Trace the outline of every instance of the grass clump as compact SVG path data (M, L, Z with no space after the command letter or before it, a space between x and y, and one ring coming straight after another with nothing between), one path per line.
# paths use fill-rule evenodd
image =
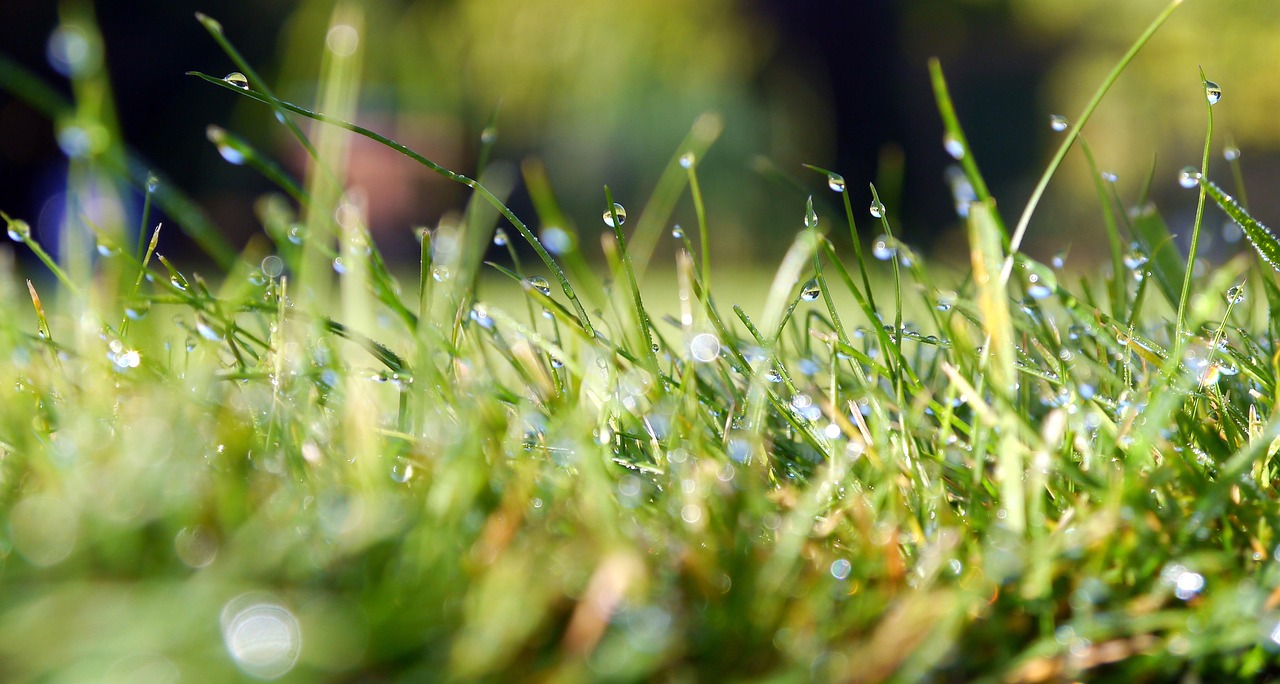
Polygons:
M940 66L933 73L949 147L961 159L971 276L951 281L896 239L878 195L871 212L883 234L871 251L892 263L891 287L858 248L851 267L834 248L813 202L797 210L796 233L757 315L721 306L708 286L715 238L698 196L697 162L719 131L714 118L696 124L646 211L627 214L606 189L602 198L608 286L586 265L571 233L554 255L503 203L501 176L464 177L358 125L278 100L208 18L201 19L247 77L203 79L266 105L313 156L309 178L295 182L231 133L211 135L228 159L248 162L283 187L258 205L265 232L211 281L157 254L152 226L132 249L121 226L96 226L97 259L68 238L61 263L48 257L21 218L4 216L10 236L46 262L57 281L23 286L11 263L2 264L0 448L0 663L11 680L194 675L201 678L582 679L1056 680L1070 678L1254 677L1273 672L1280 645L1280 567L1276 559L1276 319L1280 296L1271 268L1241 261L1196 277L1145 195L1127 203L1109 186L1100 193L1120 269L1070 285L1063 271L1017 252L1036 201L1008 234L951 108ZM342 129L377 140L475 191L465 217L423 233L417 282L396 277L364 228L362 205L331 165L348 135ZM698 235L677 232L677 312L655 311L639 285L677 194L687 186L695 198ZM1207 177L1207 160L1186 178L1241 226L1265 259L1280 253L1272 234ZM510 247L512 231L533 246L546 271L481 262L491 239ZM488 267L520 283L523 301L511 306L484 298L479 276ZM523 169L543 224L564 225L540 167ZM332 55L326 76L337 106L353 97L352 70ZM841 176L820 168L815 179L843 200L843 223L861 242ZM1079 135L1105 87L1077 120L1035 196ZM73 168L129 179L121 164L73 158ZM142 191L181 205L178 190L143 180ZM1108 79L1107 86L1178 3L1172 3ZM307 138L296 117L331 124Z

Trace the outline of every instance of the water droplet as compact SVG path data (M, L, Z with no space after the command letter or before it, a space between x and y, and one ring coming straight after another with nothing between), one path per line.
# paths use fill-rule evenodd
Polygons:
M115 257L120 251L110 243L99 238L95 242L95 247L98 254L105 258Z
M763 374L763 378L768 382L773 383L778 383L782 382L783 378L780 372L774 368L770 368Z
M841 175L833 173L828 173L828 186L832 191L842 193L846 191L846 184L845 180Z
M843 559L838 559L830 564L830 574L837 580L843 581L847 579L851 573L852 569L852 564L849 560Z
M679 159L679 163L682 168L689 169L693 168L696 158L693 152L689 151L682 154Z
M84 75L98 68L101 62L101 48L86 29L74 24L61 24L52 32L46 46L46 56L51 66L60 74L67 77Z
M19 219L9 221L7 233L9 238L16 242L24 242L30 239L31 231L29 224L23 220Z
M196 320L196 329L199 334L206 339L212 341L223 341L223 334L217 330L203 315L197 315Z
M286 236L289 242L296 245L301 245L305 239L307 231L304 225L300 224L292 224L289 229Z
M943 145L946 152L955 160L960 160L965 157L966 151L964 144L955 136L948 132L943 136Z
M1146 264L1149 259L1148 255L1136 245L1131 245L1130 251L1123 256L1123 262L1126 267L1131 270L1137 270Z
M897 251L896 247L891 244L891 239L885 235L881 235L873 241L872 248L872 253L875 258L884 261L890 260L896 255Z
M495 143L497 138L497 129L491 126L487 126L480 132L480 140L483 145L491 145Z
M1069 127L1069 120L1064 116L1056 114L1050 116L1050 126L1053 131L1058 132L1066 131Z
M151 309L151 300L142 299L129 303L124 310L126 317L132 320L141 320L145 318Z
M885 208L883 204L877 200L873 200L869 208L869 211L872 217L879 219L884 217L885 213Z
M532 276L525 279L525 285L538 291L545 295L550 295L551 292L549 283L546 278L539 276Z
M564 361L558 357L552 356L550 359L552 368L557 369L564 367Z
M693 359L698 362L707 363L714 361L719 355L721 348L720 342L715 335L708 333L702 333L693 337L689 344L689 352Z
M1053 290L1046 283L1042 282L1038 274L1033 274L1028 275L1028 282L1027 293L1032 299L1041 300L1048 298L1052 294Z
M275 255L269 255L264 257L260 265L262 272L269 278L277 278L283 273L284 263L280 257Z
M412 464L406 463L395 463L391 469L391 479L396 482L402 484L411 480L414 474L415 470Z
M302 628L297 618L284 606L261 594L246 594L232 600L223 608L221 619L223 641L228 653L240 669L250 676L261 679L278 679L291 671L298 661L302 650Z
M1221 87L1216 83L1212 81L1205 81L1204 85L1206 97L1210 105L1215 105L1222 97L1223 93Z
M676 239L683 239L685 235L683 229L678 224L673 227L671 232L671 236Z
M93 147L93 139L88 130L83 127L73 125L64 127L57 131L56 137L59 148L70 158L80 158L88 155Z
M494 245L500 247L504 247L508 245L509 239L507 233L501 228L497 228L494 233L493 242Z
M470 313L470 319L485 329L492 329L495 324L494 320L490 317L487 311L487 307L481 303L476 303Z
M1223 151L1223 156L1226 161L1236 161L1241 155L1241 150L1234 145L1227 145Z
M232 72L225 76L223 80L230 85L247 90L249 87L249 83L247 78L243 73L236 71L238 72Z
M618 226L624 225L627 216L625 208L620 204L615 202L612 207L612 211L606 209L603 213L603 217L604 223L610 227L615 227L613 216L616 214Z
M1063 269L1067 255L1065 251L1060 251L1053 255L1051 259L1051 266L1055 269Z
M807 198L804 220L804 224L806 228L815 229L818 225L818 217L813 207L812 195Z
M541 231L540 240L547 250L554 254L559 255L572 251L575 243L572 235L563 229L557 226L548 226ZM621 221L624 217L624 212L619 212L619 217Z
M1244 289L1244 285L1237 285L1228 289L1227 294L1228 304L1235 305L1242 303L1245 298Z
M1102 180L1108 183L1113 183L1117 182L1118 178L1116 174L1111 172L1103 171L1105 172L1101 172L1100 176Z
M145 186L147 193L154 193L158 189L159 179L153 174L149 174L146 180Z
M449 268L445 266L437 266L433 268L432 275L433 279L439 282L443 282L449 279L451 274Z
M339 274L345 274L348 270L346 265L342 258L343 257L335 257L332 263L332 267L335 272Z
M1190 166L1186 166L1179 172L1178 181L1179 185L1184 188L1189 189L1196 187L1200 182L1202 175L1196 167Z
M818 282L816 279L812 279L803 286L800 296L802 300L811 302L817 300L821 294L821 290Z

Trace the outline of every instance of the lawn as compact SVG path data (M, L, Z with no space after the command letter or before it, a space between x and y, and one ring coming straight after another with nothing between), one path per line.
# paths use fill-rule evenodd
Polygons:
M930 65L947 148L960 170L951 185L968 234L967 272L939 267L894 239L891 206L851 206L846 177L814 166L797 172L844 211L819 214L813 200L795 207L794 242L755 291L716 269L716 234L702 204L697 170L723 123L704 116L672 155L652 199L628 206L601 192L604 263L591 263L571 235L543 241L559 210L550 187L525 168L538 217L519 217L485 183L483 169L465 177L340 116L352 74L330 58L316 110L279 100L211 17L199 17L236 71L192 77L259 104L265 125L283 124L313 160L307 178L294 179L239 137L211 128L224 159L267 175L281 190L258 205L264 231L240 251L230 250L158 171L140 168L84 101L60 102L10 70L5 85L52 114L73 114L89 145L71 148L70 207L84 211L96 177L131 183L148 199L140 227L81 221L93 239L66 239L54 260L21 217L2 214L15 249L30 251L45 267L23 274L0 249L0 672L7 681L438 680L1224 681L1280 675L1280 552L1274 526L1280 423L1276 418L1280 243L1249 214L1236 149L1225 148L1233 179L1210 178L1214 111L1224 89L1206 79L1184 106L1205 112L1204 156L1176 178L1151 177L1134 197L1092 167L1108 237L1106 265L1040 263L1020 251L1042 194L1067 154L1092 155L1081 132L1118 75L1180 4L1173 1L1138 38L1076 116L1053 119L1061 145L1016 220L996 209L951 103L941 64ZM399 273L385 263L365 227L361 202L330 165L353 136L366 136L471 189L466 216L423 232L417 273ZM1208 213L1223 211L1257 251L1196 273L1196 249ZM1146 195L1151 183L1180 184L1197 209L1188 259ZM190 267L155 251L162 231L184 231L207 249L210 266ZM671 207L688 192L696 221L673 227ZM483 261L492 243L511 248L502 264ZM162 206L174 225L151 222L150 206Z

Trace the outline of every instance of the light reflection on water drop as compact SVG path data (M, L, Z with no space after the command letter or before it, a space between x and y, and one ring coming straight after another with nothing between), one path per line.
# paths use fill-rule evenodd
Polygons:
M223 641L228 653L242 671L251 676L263 679L275 679L283 676L293 669L299 658L302 646L302 635L300 622L285 606L263 594L244 594L228 602L223 609L221 619Z

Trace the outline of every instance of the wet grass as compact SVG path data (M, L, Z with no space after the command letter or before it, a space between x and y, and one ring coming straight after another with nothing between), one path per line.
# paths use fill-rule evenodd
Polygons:
M37 253L55 277L24 285L7 257L1 265L0 384L0 666L8 680L186 678L396 679L1005 681L1222 679L1275 675L1280 642L1280 565L1276 540L1277 403L1275 238L1209 178L1208 156L1178 180L1236 220L1262 257L1194 274L1145 192L1125 198L1104 177L1097 187L1111 242L1112 269L1073 276L1017 252L1042 189L1078 140L1097 101L1176 4L1145 32L1076 121L1013 233L1008 233L951 107L941 66L933 65L934 85L958 172L951 183L970 238L968 275L943 271L896 241L885 207L852 208L839 174L819 168L808 179L844 212L796 206L796 237L761 296L742 309L732 273L713 273L716 233L698 198L698 163L720 131L715 117L699 119L643 208L600 193L605 265L588 265L537 164L523 167L547 244L504 205L502 176L456 174L364 128L277 99L209 18L202 19L245 78L200 77L275 113L313 156L310 176L295 182L234 134L210 133L225 156L278 180L284 194L258 203L265 233L209 279L159 255L145 211L137 246L122 225L76 223L95 234L95 246L66 240L60 262L47 255L19 217L3 216L12 239ZM361 202L330 165L355 133L384 143L476 192L465 216L423 232L419 273L407 278L388 269L365 229ZM133 180L149 199L184 207L180 191L126 170L127 150L104 129L109 144L72 156L72 198L92 174ZM330 54L325 78L338 111L355 96L350 55ZM523 238L541 260L534 271L513 247L504 265L483 262L494 238L501 247ZM678 246L658 288L643 285L667 233ZM671 209L683 191L695 197L694 224L673 233ZM827 237L838 230L872 246L846 256ZM297 122L323 121L311 140Z

